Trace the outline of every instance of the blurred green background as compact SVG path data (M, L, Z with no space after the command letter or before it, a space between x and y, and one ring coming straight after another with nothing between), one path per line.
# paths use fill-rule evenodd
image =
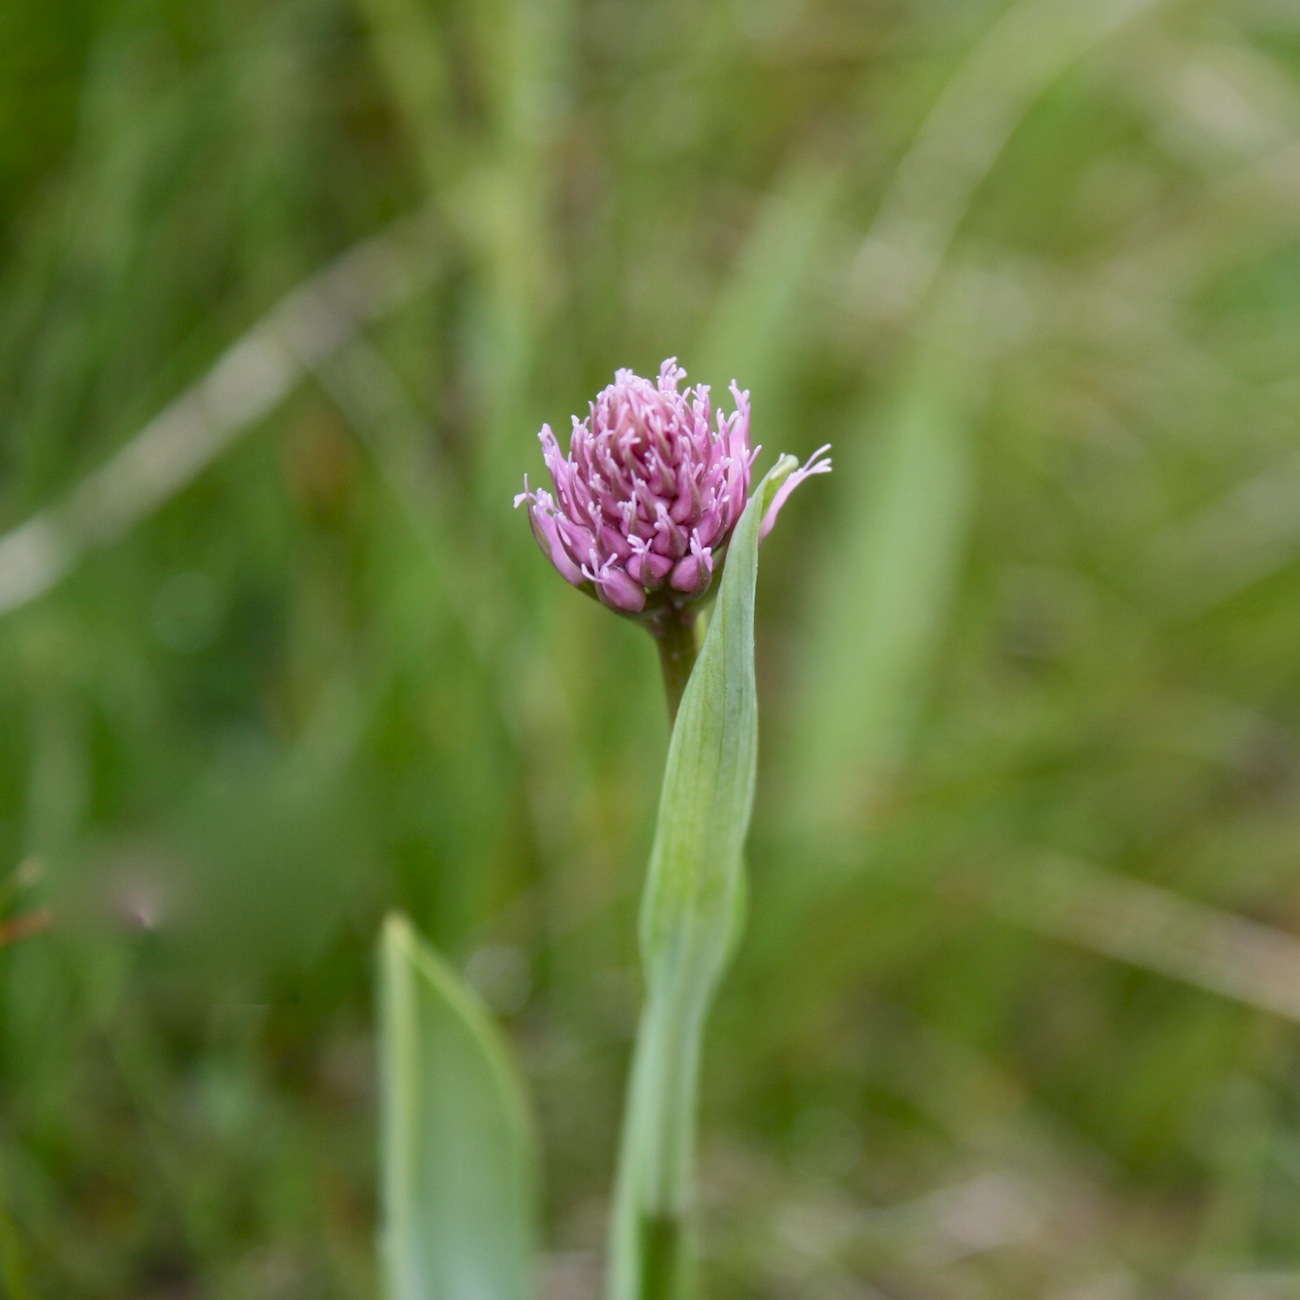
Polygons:
M750 929L713 1021L702 1110L706 1268L713 1300L1269 1300L1300 1295L1300 14L1292 0L751 0L705 5L657 0L6 0L0 26L0 1277L12 1300L361 1297L376 1294L372 948L383 911L404 906L501 1016L536 1093L547 1155L547 1298L593 1297L638 985L633 921L668 730L650 640L558 580L511 506L545 420L561 431L619 365L650 373L675 353L695 380L752 390L756 441L802 455L833 441L837 472L800 490L764 551L758 633L763 736Z

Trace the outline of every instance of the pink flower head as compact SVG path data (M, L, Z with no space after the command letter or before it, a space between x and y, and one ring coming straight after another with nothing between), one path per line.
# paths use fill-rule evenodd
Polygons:
M539 434L555 492L527 488L515 498L516 508L527 500L533 532L543 552L566 580L595 594L606 605L629 616L657 612L695 600L708 590L747 500L751 470L759 448L749 447L749 393L730 384L736 408L729 416L719 410L714 421L706 384L678 391L685 374L672 357L663 363L656 384L623 368L593 402L587 420L574 417L568 457L564 458L549 424ZM789 494L805 477L831 469L823 449L784 482L761 524L765 537Z

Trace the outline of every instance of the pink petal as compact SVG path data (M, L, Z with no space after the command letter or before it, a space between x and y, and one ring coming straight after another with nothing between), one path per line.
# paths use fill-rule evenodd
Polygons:
M712 580L713 570L713 559L711 549L700 545L698 539L692 539L692 552L676 564L669 580L670 586L676 590L692 596L702 595L708 588Z
M830 472L832 468L831 461L823 454L831 449L829 443L817 450L801 468L791 474L779 488L762 521L759 535L760 541L766 537L774 525L781 509L796 487L806 479L814 475Z
M545 503L539 498L546 495L541 493L528 510L533 533L540 547L560 574L573 585L582 585L584 578L579 567L570 556L561 538L558 520L549 505L549 497Z
M598 595L602 602L621 612L632 614L640 613L645 606L646 594L642 587L632 580L625 571L612 565L607 565L597 572L588 574L595 583Z

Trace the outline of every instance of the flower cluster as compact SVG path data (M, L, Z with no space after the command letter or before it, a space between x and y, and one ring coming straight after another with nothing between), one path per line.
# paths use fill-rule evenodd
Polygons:
M672 357L663 363L656 384L624 368L597 397L586 420L575 418L567 459L548 424L539 434L555 492L527 488L514 499L516 507L528 501L531 524L540 547L566 581L595 594L606 605L627 615L651 614L693 601L708 591L731 534L745 506L757 448L749 447L749 394L730 384L736 408L729 416L718 410L715 423L706 384L678 392L685 373ZM766 535L789 494L805 477L831 469L823 448L784 482L761 524L761 537Z

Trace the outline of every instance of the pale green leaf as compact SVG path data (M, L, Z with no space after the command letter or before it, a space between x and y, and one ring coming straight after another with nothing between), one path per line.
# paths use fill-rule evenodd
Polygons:
M754 492L729 545L724 573L701 651L681 701L670 744L641 915L641 943L651 991L682 981L701 1002L711 995L726 955L741 878L741 856L752 809L757 758L757 714L753 629L759 528L766 505L798 462L783 456Z
M450 969L401 916L390 916L384 928L380 957L380 1053L383 1183L383 1259L387 1300L524 1300L531 1295L536 1173L534 1137L523 1093L497 1030Z
M641 915L641 938L648 997L638 1038L623 1139L612 1246L611 1293L618 1300L663 1300L689 1291L688 1221L695 1101L704 1022L714 991L732 950L743 893L743 848L752 812L757 755L757 714L753 629L759 527L768 502L798 462L783 456L752 496L730 542L724 573L701 651L682 698L672 734Z

